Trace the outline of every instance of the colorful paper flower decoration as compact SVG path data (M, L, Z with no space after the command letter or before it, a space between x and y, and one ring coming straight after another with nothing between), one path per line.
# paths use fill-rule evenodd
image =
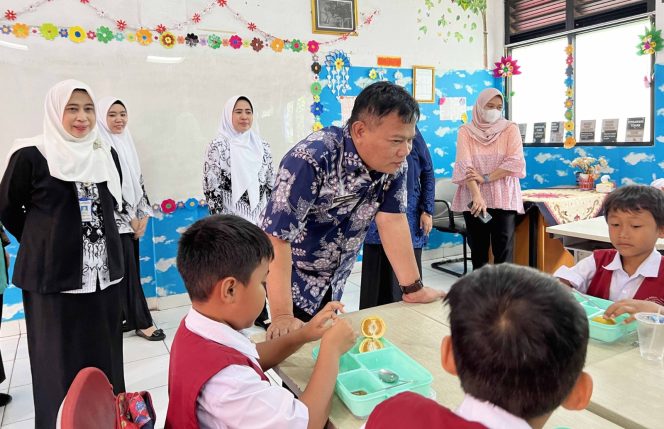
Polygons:
M196 46L199 42L199 39L197 35L193 33L188 33L185 38L185 41L188 46L192 47Z
M205 199L201 199L200 201L199 199L199 205L202 207L207 207L207 201Z
M86 39L86 33L84 29L82 27L78 26L74 26L69 28L68 35L69 33L69 38L72 42L79 43L84 42Z
M18 23L13 25L12 30L13 35L18 38L27 38L29 35L29 28L26 24Z
M318 42L314 40L310 40L307 44L307 48L309 53L315 54L319 49L319 44Z
M213 35L208 36L207 42L209 47L213 49L217 49L221 47L222 43L221 37L213 34Z
M9 20L7 21L12 21L16 20L17 16L17 14L12 10L6 10L5 14L4 15L5 19Z
M500 61L495 63L495 68L493 71L493 76L500 78L507 78L511 77L515 75L521 74L520 67L517 63L517 60L513 59L510 55L506 57L501 57Z
M60 37L63 38L68 38L68 29L66 28L60 28L59 33Z
M97 36L97 40L102 43L107 43L113 40L114 38L114 34L111 29L105 26L101 26L96 30Z
M320 74L321 70L321 66L319 62L316 61L312 63L311 68L312 73L316 74L316 75Z
M177 41L175 36L170 32L166 31L165 31L160 35L160 44L163 46L168 49L173 48Z
M575 127L574 114L574 86L573 88L574 82L573 76L574 70L574 55L573 57L574 48L572 44L569 44L565 49L565 53L567 54L566 61L567 66L565 70L566 77L565 82L566 89L565 94L566 99L564 105L566 110L565 111L564 116L566 120L564 124L565 134L565 138L563 146L568 149L574 147L576 143L574 131Z
M316 121L313 125L312 127L313 131L318 131L322 129L323 127L322 123L318 121Z
M375 69L371 69L369 72L369 78L373 80L374 80L378 77L378 73Z
M322 91L322 87L320 83L319 82L315 82L311 84L310 89L311 93L314 95L320 95Z
M252 40L250 45L255 52L257 52L261 51L264 47L264 42L260 39L256 37L255 36Z
M165 199L161 204L161 211L166 214L168 214L173 213L176 209L177 206L175 201L172 199Z
M640 36L640 42L637 46L637 55L652 55L656 52L660 51L664 46L664 42L661 36L661 30L656 30L653 26L649 29L646 28L644 35Z
M234 49L238 49L242 47L242 39L241 37L237 35L232 35L229 40L230 46Z
M284 48L284 42L282 39L276 38L272 40L272 42L270 44L271 49L276 52L281 52Z
M291 46L291 50L294 52L298 52L302 51L303 47L303 46L302 42L298 39L293 39L290 44Z
M321 103L319 102L314 102L311 106L310 110L313 115L315 116L319 116L321 115L323 111L323 107Z
M185 203L185 207L188 209L194 209L198 207L199 205L199 203L197 199L195 198L189 198Z
M143 46L146 46L151 44L153 40L152 38L152 34L148 29L142 28L136 32L137 41Z
M1 29L0 27L0 32L5 35L11 34L12 30L12 29L10 26L6 25L2 25Z
M40 33L44 39L51 41L55 39L58 35L59 30L54 24L50 23L43 23L39 28Z

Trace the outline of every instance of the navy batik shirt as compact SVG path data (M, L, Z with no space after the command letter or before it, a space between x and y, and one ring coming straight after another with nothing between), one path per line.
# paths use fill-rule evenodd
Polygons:
M272 194L264 215L262 226L267 233L290 243L292 250L292 268L291 286L294 305L312 315L319 309L321 301L328 288L332 286L332 300L340 300L346 282L364 240L367 229L378 211L393 213L404 213L406 209L406 161L396 174L392 175L369 171L359 156L347 128L329 127L313 133L298 144L285 155L278 171Z
M434 207L435 182L432 159L425 141L418 129L412 149L407 158L408 165L407 178L407 216L413 248L422 248L428 243L428 237L420 227L420 217L423 212L433 215ZM382 244L379 235L375 222L372 222L365 239L366 244Z

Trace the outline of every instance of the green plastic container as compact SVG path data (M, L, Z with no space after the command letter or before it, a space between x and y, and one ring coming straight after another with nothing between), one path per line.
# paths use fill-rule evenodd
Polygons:
M364 338L360 338L348 352L341 356L339 372L334 390L342 401L354 415L360 418L366 418L380 402L406 390L429 396L433 379L431 373L389 341L383 338L379 340L383 343L383 349L363 353L359 353L359 345ZM383 382L377 375L378 369L387 369L399 375L399 380L395 383L391 384ZM316 346L312 353L315 360L318 356L319 346ZM361 390L363 395L357 395Z
M637 324L633 323L624 324L623 321L629 317L628 313L615 318L616 325L609 325L590 320L597 316L601 316L608 307L614 303L612 301L586 295L576 294L575 292L574 296L584 309L588 318L589 324L589 336L593 339L609 343L614 342L621 338L625 335L636 330ZM583 297L596 305L595 306L584 300Z

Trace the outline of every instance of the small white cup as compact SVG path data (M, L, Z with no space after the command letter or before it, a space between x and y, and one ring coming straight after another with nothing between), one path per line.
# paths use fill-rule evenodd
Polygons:
M656 313L637 313L635 316L637 323L638 337L641 357L648 360L660 361L664 359L664 315Z

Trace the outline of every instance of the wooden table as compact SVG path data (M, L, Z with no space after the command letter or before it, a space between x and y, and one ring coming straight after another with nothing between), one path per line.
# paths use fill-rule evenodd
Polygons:
M561 239L564 246L572 250L576 250L591 251L600 248L612 248L608 230L608 225L604 217L596 217L590 219L564 224L546 227L546 232L550 234L555 238ZM658 239L655 247L659 250L664 250L664 239Z
M437 401L446 406L453 409L459 405L464 395L457 378L447 373L442 369L440 361L440 345L443 337L449 334L449 328L438 319L443 313L442 304L438 302L424 305L408 304L401 302L350 313L345 315L358 330L361 319L370 315L378 315L385 320L387 327L385 337L431 372L433 376L432 388L435 392ZM306 345L275 368L276 372L296 395L301 394L311 376L314 363L311 352L317 343L311 343ZM547 424L547 428L563 427L588 428L616 428L620 427L588 411L572 412L561 409L556 411ZM359 428L366 420L355 418L335 394L333 399L328 428Z
M562 243L558 240L551 239L546 233L546 227L558 225L595 217L600 213L602 203L606 195L592 191L584 191L574 188L525 189L522 194L526 215L522 217L516 228L514 260L518 264L531 266L548 273L553 273L560 265L573 265L573 256L566 251Z
M594 390L589 410L596 414L627 428L664 428L664 367L661 363L655 363L640 358L639 348L631 350L594 364L586 368L593 378Z

